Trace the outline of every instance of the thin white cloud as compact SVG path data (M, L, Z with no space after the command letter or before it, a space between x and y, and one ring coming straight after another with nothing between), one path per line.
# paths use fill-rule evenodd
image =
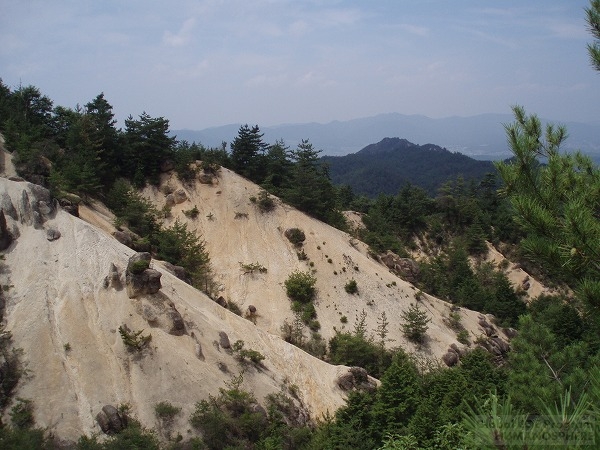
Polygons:
M309 86L323 88L335 86L336 82L313 70L310 70L297 78L296 85L300 87L307 87Z
M277 75L273 75L259 74L247 80L244 84L249 87L269 87L271 88L284 86L288 79L287 75L283 74Z
M546 25L550 32L556 37L570 39L587 39L589 35L586 27L582 26L582 23L570 22L562 22L556 21L547 23Z
M174 34L169 31L166 31L163 36L163 43L169 46L175 47L179 47L184 45L188 43L192 36L192 32L195 26L196 21L195 18L190 18L185 20L178 32Z
M310 28L308 24L305 20L295 20L288 28L288 29L291 35L296 36L301 36L306 34L310 29Z
M411 34L418 35L416 36L426 37L430 35L430 29L426 27L413 25L411 24L400 24L399 27L403 30Z

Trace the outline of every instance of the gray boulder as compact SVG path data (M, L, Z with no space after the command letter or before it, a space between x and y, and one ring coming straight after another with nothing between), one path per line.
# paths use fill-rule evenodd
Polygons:
M181 315L176 308L172 307L167 312L167 317L171 323L171 328L170 326L169 334L179 336L183 335L185 332L185 323Z
M185 202L187 200L187 196L186 192L182 189L177 189L173 194L175 203L178 204Z
M112 234L115 239L122 244L127 246L131 248L132 244L132 238L130 234L126 232L118 230L112 233Z
M51 242L57 240L61 237L61 232L54 228L50 228L46 230L47 240Z
M96 420L104 433L109 434L114 434L118 433L123 430L126 426L127 422L127 418L119 414L117 408L111 405L106 405L102 407L102 409L96 416Z
M7 226L6 217L5 219L4 211L0 209L0 251L7 249L13 241L13 237Z
M451 367L455 365L459 362L459 356L456 352L452 351L448 351L447 353L443 355L442 360L448 367Z
M390 251L387 252L387 253L379 257L380 261L394 273L406 280L412 283L416 282L420 274L420 268L416 261L409 258L403 258L396 254Z
M166 197L165 199L166 205L167 207L171 207L175 205L176 204L175 199L175 197L173 193L169 193Z
M223 331L219 332L219 344L221 348L226 349L230 349L231 347L230 341L227 334Z
M137 268L139 261L147 261L149 265L152 256L146 252L138 252L129 259L126 275L126 285L129 298L135 298L141 295L153 294L159 291L162 286L160 280L162 274L154 269L148 268L141 270Z

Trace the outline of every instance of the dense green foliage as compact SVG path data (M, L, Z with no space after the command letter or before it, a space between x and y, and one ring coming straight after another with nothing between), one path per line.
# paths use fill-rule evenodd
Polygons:
M321 159L328 165L332 179L336 184L345 184L350 186L354 192L371 197L375 197L380 194L394 195L404 185L408 183L420 186L430 194L435 194L438 188L448 181L462 176L465 180L482 180L487 173L495 171L490 161L479 161L458 153L454 153L433 144L419 145L413 144L404 139L394 138L385 138L381 141L368 146L356 153L343 156L326 156Z
M315 283L316 285L316 278L308 272L295 271L286 279L285 283L286 293L290 299L303 303L307 303L312 301L316 293Z

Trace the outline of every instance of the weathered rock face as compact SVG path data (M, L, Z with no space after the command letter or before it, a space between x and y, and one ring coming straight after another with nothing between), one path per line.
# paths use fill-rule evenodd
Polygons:
M213 177L211 174L207 173L201 173L198 177L199 182L203 184L207 184L209 185L213 183Z
M136 263L143 260L149 263L151 259L151 255L146 252L138 252L129 259L126 275L126 285L129 298L135 298L141 295L154 294L162 288L160 280L162 274L156 270L148 268L138 273L134 269Z
M166 205L167 207L171 207L175 205L176 204L174 195L173 193L169 193L166 197L165 199Z
M112 262L109 269L109 273L105 280L105 286L107 287L109 286L119 290L123 287L122 286L121 275L117 266Z
M104 433L109 434L113 434L118 433L124 429L127 425L127 418L125 414L120 414L116 407L112 405L104 405L101 410L96 416L96 420Z
M228 336L225 332L221 331L220 333L219 331L219 343L222 349L227 349L231 348L231 345Z
M23 189L20 201L18 205L13 206L17 212L21 224L28 225L32 225L38 229L42 228L44 223L47 219L52 218L55 212L55 208L49 191L44 187L37 185L27 183L28 189Z
M13 237L8 229L6 219L3 210L0 210L0 251L7 249L13 241Z
M171 326L168 332L173 335L179 336L185 334L185 324L183 319L181 315L176 308L172 307L167 312L167 318L171 321Z
M187 283L190 284L190 280L185 269L181 266L174 265L168 262L164 262L164 266L167 270L178 278Z
M478 323L487 338L480 341L479 346L485 349L494 356L497 364L501 364L504 360L510 350L510 344L498 336L498 332L496 328L487 321L488 317L480 316ZM504 334L508 337L508 334Z
M380 261L385 265L393 272L402 278L412 283L415 283L419 277L420 271L418 264L413 260L409 258L403 258L396 254L390 251L387 252L387 253L379 257Z
M173 194L175 203L178 204L180 204L186 201L187 200L187 196L186 192L182 189L177 189Z
M350 367L347 372L338 377L337 382L339 388L345 391L348 391L356 389L363 390L373 390L376 386L375 382L370 379L366 370L360 367Z
M123 231L118 230L113 232L113 237L119 242L124 245L131 248L132 244L132 237L127 233Z
M59 200L59 204L63 210L76 217L79 217L79 209L78 204L73 202L70 200L66 198L62 198L60 199Z
M54 228L49 228L46 233L47 237L47 240L52 242L53 241L58 240L61 236L61 235L60 231Z
M459 356L456 352L448 351L447 353L443 355L442 360L448 367L451 367L455 365L459 362Z
M166 300L165 296L152 297L142 298L140 303L136 307L140 315L153 327L159 328L172 335L179 336L186 334L186 328L184 319L177 309L174 304Z

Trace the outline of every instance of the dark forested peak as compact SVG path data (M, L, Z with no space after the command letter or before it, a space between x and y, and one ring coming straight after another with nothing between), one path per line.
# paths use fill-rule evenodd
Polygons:
M365 155L368 154L374 154L385 153L407 149L411 148L418 147L417 145L407 140L396 137L392 138L386 137L377 143L368 145L357 153Z
M438 188L447 181L461 176L466 180L481 180L487 173L496 172L492 162L475 160L461 153L453 152L434 144L417 145L405 139L396 138L385 138L364 148L356 153L340 157L325 157L321 159L329 165L329 173L333 182L337 184L345 184L351 186L355 193L376 197L380 192L393 195L407 182L421 187L434 196Z

